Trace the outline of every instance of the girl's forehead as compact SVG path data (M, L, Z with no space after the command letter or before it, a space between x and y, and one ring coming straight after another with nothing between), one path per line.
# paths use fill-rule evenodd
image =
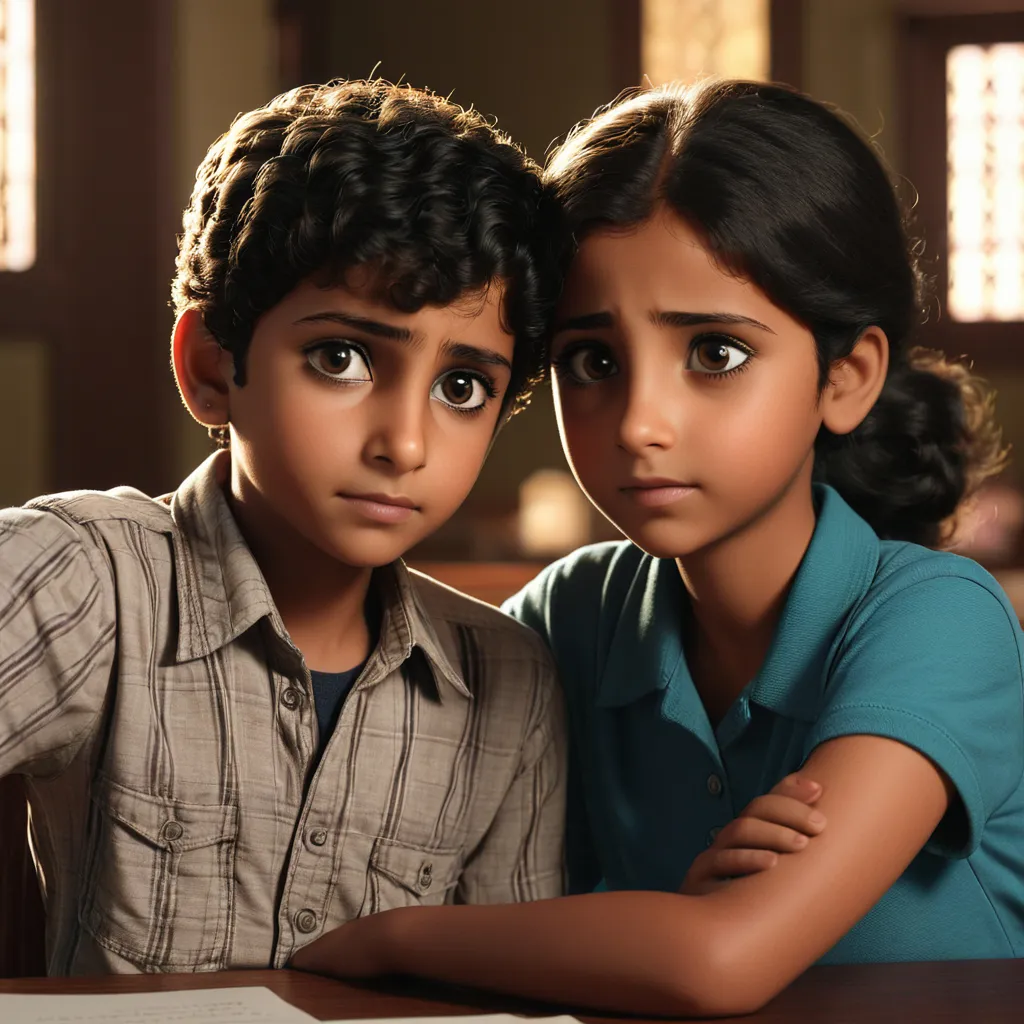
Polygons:
M591 304L598 301L628 304L649 304L654 309L678 309L703 308L709 303L736 308L732 311L753 316L775 307L756 285L716 263L700 235L680 219L662 213L628 230L602 230L594 232L583 240L570 266L561 305Z

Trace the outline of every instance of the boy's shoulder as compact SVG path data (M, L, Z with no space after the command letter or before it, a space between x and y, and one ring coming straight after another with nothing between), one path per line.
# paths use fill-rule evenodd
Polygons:
M66 523L82 526L105 522L130 521L143 527L161 532L171 532L173 525L168 497L153 498L134 488L123 486L106 491L90 490L75 490L44 495L31 500L19 508L6 510L5 514L14 524L20 519L37 518L34 514L49 513Z
M95 550L108 546L123 524L130 523L149 532L172 533L174 529L169 506L160 499L154 499L133 488L120 487L107 491L77 490L47 494L35 498L22 505L0 509L0 536L8 556L20 550L29 558L31 552L40 550L51 551L76 549ZM103 528L108 524L116 528L112 532Z

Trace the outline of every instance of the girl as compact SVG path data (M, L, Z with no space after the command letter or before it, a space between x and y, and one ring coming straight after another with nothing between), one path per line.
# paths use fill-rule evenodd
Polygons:
M568 853L571 895L530 905L401 910L353 922L298 956L299 964L350 976L395 971L609 1010L677 1016L752 1012L813 963L1024 956L1024 715L1020 627L996 581L970 560L933 550L948 541L965 497L1004 462L987 392L964 368L908 347L921 307L919 276L891 184L874 150L832 112L787 88L722 81L643 93L603 112L555 153L548 173L568 212L576 246L552 338L554 381L563 443L581 487L631 542L591 546L551 566L507 607L544 635L557 657L567 694L574 745ZM677 892L683 871L743 804L796 769L820 783L828 828L771 868L694 895Z

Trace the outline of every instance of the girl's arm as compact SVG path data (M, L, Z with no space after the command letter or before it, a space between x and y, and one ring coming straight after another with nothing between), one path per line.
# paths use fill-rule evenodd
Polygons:
M954 791L945 776L927 757L896 741L866 734L831 739L815 750L800 773L823 784L818 809L828 817L828 827L802 850L780 859L773 869L734 881L719 890L699 896L650 892L606 892L512 905L408 908L360 919L329 934L295 955L295 966L352 977L383 973L409 974L543 1000L615 1011L675 1016L736 1014L754 1011L768 1001L837 942L896 881L942 820Z

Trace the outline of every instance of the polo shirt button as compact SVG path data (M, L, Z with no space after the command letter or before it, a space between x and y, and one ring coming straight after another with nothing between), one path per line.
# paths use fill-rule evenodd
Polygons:
M714 827L708 831L706 844L709 848L713 844L718 835L721 831L723 827Z
M328 836L327 830L321 828L317 828L310 831L309 836L309 840L310 844L316 847L320 847L324 846L327 840Z
M313 932L317 926L317 916L313 910L307 908L299 911L296 915L295 920L296 926L300 932L307 934Z
M721 795L724 788L721 778L716 774L710 774L707 780L707 789L710 795L716 797Z
M292 710L298 706L301 698L297 690L292 687L286 687L281 694L281 702L287 709Z
M179 840L184 835L184 830L182 826L179 822L173 820L169 820L162 826L161 835L164 840L171 842Z

